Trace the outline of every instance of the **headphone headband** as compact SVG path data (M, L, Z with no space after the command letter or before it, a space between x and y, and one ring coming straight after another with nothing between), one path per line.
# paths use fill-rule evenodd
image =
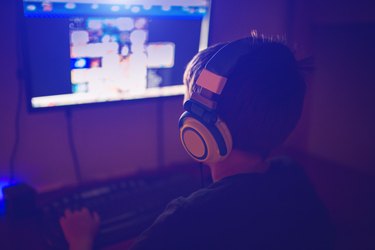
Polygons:
M224 77L228 77L232 72L236 64L241 57L249 52L251 47L250 45L255 41L252 37L246 37L234 41L229 43L225 45L215 53L207 63L205 68L215 74Z
M198 161L205 162L217 162L226 158L230 153L232 149L232 138L229 130L225 123L217 116L216 111L217 100L220 96L226 84L228 77L232 72L241 56L247 54L251 48L250 44L253 40L248 37L227 44L214 54L207 63L199 75L197 81L193 83L191 97L184 104L185 113L181 115L179 122L180 134L180 138L184 147L191 157Z
M216 100L214 100L210 97L213 96L220 95L225 86L227 81L227 77L232 73L235 66L239 59L244 55L248 53L250 49L250 45L253 40L251 37L246 37L229 43L225 45L214 54L207 63L198 78L192 89L193 93L190 98L201 103L211 109L216 109ZM211 92L211 96L206 96L202 95L202 92Z

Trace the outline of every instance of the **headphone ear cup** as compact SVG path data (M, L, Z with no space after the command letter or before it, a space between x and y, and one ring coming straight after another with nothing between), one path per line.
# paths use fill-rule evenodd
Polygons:
M185 149L192 158L200 162L217 162L224 159L230 153L232 146L232 141L230 133L227 127L223 122L218 119L215 125L209 127L204 124L188 112L185 112L181 117L179 122L180 132L180 138L183 145ZM221 153L223 150L225 154Z

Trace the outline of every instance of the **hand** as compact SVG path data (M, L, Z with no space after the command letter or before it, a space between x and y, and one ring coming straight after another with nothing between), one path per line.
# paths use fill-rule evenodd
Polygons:
M84 250L90 250L92 247L94 239L97 233L99 228L100 220L99 216L96 212L92 213L86 208L84 208L79 211L74 211L66 210L64 216L60 220L60 224L64 234L65 238L69 245L70 250L77 250L75 249Z

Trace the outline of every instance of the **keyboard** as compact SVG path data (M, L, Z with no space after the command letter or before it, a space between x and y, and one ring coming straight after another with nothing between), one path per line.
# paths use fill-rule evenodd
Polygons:
M99 249L103 247L123 241L133 239L143 231L149 227L152 223L165 208L170 201L180 196L186 196L200 188L201 179L193 173L181 172L175 173L168 173L140 174L135 176L85 185L65 190L60 190L56 192L45 193L40 198L39 205L42 211L43 216L44 232L49 245L54 249L67 249L67 244L65 240L61 229L59 225L59 219L64 213L65 209L77 210L83 207L87 207L90 211L95 211L100 215L101 223L98 235L95 244L95 248Z

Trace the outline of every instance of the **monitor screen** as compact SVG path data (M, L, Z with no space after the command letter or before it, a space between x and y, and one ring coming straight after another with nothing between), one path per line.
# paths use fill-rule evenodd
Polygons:
M182 82L183 72L189 60L200 50L206 48L208 37L209 1L205 0L48 0L23 0L25 28L25 49L28 77L28 98L30 106L35 109L60 106L107 102L179 95L184 93Z

